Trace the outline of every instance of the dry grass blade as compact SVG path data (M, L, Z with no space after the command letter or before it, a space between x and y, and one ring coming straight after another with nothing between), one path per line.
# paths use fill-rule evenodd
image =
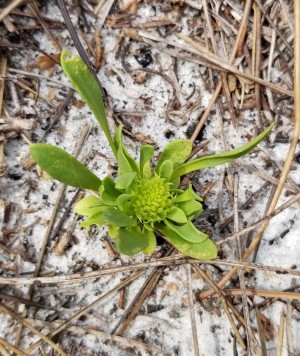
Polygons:
M262 356L266 356L268 355L266 346L266 342L264 334L263 326L261 321L259 311L257 307L255 307L255 311L257 327L259 336L261 349L262 355Z
M246 34L247 24L248 18L251 10L252 0L247 0L245 4L243 15L235 43L231 54L229 60L228 64L233 64L236 56L243 44L244 39ZM192 141L195 141L198 135L207 119L210 112L221 91L222 85L221 80L216 88L210 101L195 129L195 130L191 138Z
M264 8L260 0L255 0L256 4L257 4L272 28L274 30L284 43L287 49L290 53L291 55L293 54L293 50L286 39L274 24L272 20L269 15L268 15L264 9ZM296 41L296 38L295 39Z
M38 8L36 2L32 2L34 3L28 5L36 17L38 21L41 25L44 30L52 40L55 45L56 45L57 49L61 51L62 49L62 47L58 41L49 28L47 24L42 17Z
M236 115L231 98L231 96L228 84L227 77L226 73L221 72L221 79L223 88L227 103L228 109L230 113L232 122L234 127L236 124L236 119L237 121ZM202 3L206 20L209 32L210 41L211 41L214 52L215 55L219 56L217 43L216 42L210 16L208 10L207 0L203 0Z
M51 83L53 83L60 87L65 87L69 88L73 90L73 88L70 84L59 81L49 77L47 77L43 75L27 71L21 70L14 68L10 67L9 70L9 72L19 74L19 78L21 76L36 78L46 81L50 83L49 85L51 85Z
M5 85L5 79L2 78L6 76L7 66L7 58L3 57L3 58L0 57L0 105L0 117L2 114L3 104L3 100ZM6 168L6 164L4 158L4 143L1 142L0 145L0 178L5 172Z
M246 293L246 285L245 281L244 272L240 267L238 273L242 298L242 302L244 317L246 323L245 328L248 348L250 356L254 352L259 355L259 346L255 338L250 336L254 333L252 333L250 318L250 314L248 306L247 298ZM239 228L239 223L238 200L238 189L239 181L238 176L236 173L234 176L234 200L233 204L234 214L234 231L237 232ZM236 240L237 253L237 257L238 261L242 261L242 247L241 242L239 237L237 237Z
M269 208L267 214L273 213L275 209L287 179L293 161L295 152L298 142L300 131L300 20L299 22L300 14L300 1L296 0L294 2L294 19L295 27L294 31L295 43L295 48L294 83L294 102L295 124L289 149L278 185ZM268 225L268 221L266 221L261 227L258 233L243 256L243 261L247 260L260 242L265 230ZM237 271L237 268L235 268L219 281L218 285L221 287L235 275ZM200 294L203 299L211 295L214 291L210 290Z
M255 269L293 275L300 276L300 270L298 270L265 265L246 262L241 262L225 260L199 260L189 259L180 254L176 256L161 258L153 261L147 262L133 263L128 265L118 266L105 265L98 271L87 272L83 274L81 273L77 273L68 275L48 277L24 277L16 278L12 277L0 278L0 284L12 285L16 285L20 284L24 285L39 284L39 283L46 284L51 284L72 283L90 279L96 279L104 275L110 275L116 273L130 272L142 268L148 268L162 266L180 265L185 263L198 264L204 264L226 266L230 266Z
M98 22L99 30L102 28L111 9L115 0L105 0L107 1L100 0L94 11L94 14L97 14L101 11L100 15L98 17Z
M263 222L268 221L273 217L277 215L299 200L300 198L300 194L298 194L290 199L285 203L280 206L270 214L267 214L264 218L257 222L256 222L249 226L236 232L230 236L226 237L223 239L216 242L217 245L219 245L230 240L232 240L239 236L251 231L260 226Z
M285 320L285 316L284 307L281 312L280 323L278 334L278 340L276 352L276 356L281 356L282 354L283 346L284 332Z
M0 117L2 114L3 102L3 98L5 86L5 80L6 79L2 78L6 76L7 66L7 58L3 57L1 58L0 59L0 96Z
M294 355L293 347L293 343L292 324L292 308L291 301L289 300L287 301L286 314L286 334L288 353L290 356Z
M13 345L9 343L2 338L0 336L0 344L4 346L12 352L13 352L18 356L28 356L28 354L23 352L23 351L17 348ZM9 353L6 355L10 355Z
M253 4L254 15L253 34L253 39L252 62L252 74L258 78L260 74L261 60L261 12L259 8L256 4ZM262 131L263 129L261 113L261 94L260 85L256 83L255 86L255 94L257 113L257 122L259 130Z
M114 342L121 346L130 348L135 347L155 353L158 353L164 355L169 353L165 350L156 346L147 344L140 341L129 339L121 336L113 335L106 333L92 327L78 327L72 325L67 328L67 330L72 332L78 335L84 335L89 334L94 335L98 338L96 339ZM41 327L56 328L61 325L64 321L59 321L49 322L43 321L36 319L25 319L30 322L37 327Z
M247 289L246 291L246 295L249 296L259 296L269 298L285 299L296 300L300 300L300 293L292 292L275 291L271 290L255 289ZM241 290L239 289L225 289L221 291L223 292L225 296L241 296ZM214 297L218 297L215 293L211 296Z
M55 329L50 332L47 336L48 338L52 338L53 337L63 330L67 328L71 323L75 321L83 315L84 315L94 308L97 304L101 302L114 293L122 289L134 280L140 276L144 273L144 271L141 271L134 273L129 277L112 289L102 295L93 302L87 306L83 308L78 312ZM43 340L39 340L29 347L26 351L29 354L33 352L36 348L40 346Z
M10 355L2 344L0 342L0 351L2 356L10 356Z
M162 268L155 268L151 274L146 280L142 287L137 294L121 318L112 331L114 333L117 335L122 336L136 316L143 304L145 300L149 295L152 291L159 279L163 270Z
M196 356L200 356L200 351L198 339L197 328L195 314L195 309L193 292L192 288L191 267L191 266L192 265L188 264L186 265L187 285L188 301L189 305L191 324L192 328L192 332L194 348L194 355Z
M58 354L66 356L68 355L56 344L49 338L35 328L28 322L21 317L16 314L9 308L2 304L0 304L0 311L6 314L7 314L20 323L22 326L27 328L36 335L58 352Z
M200 56L209 62L215 65L220 67L221 69L234 74L239 77L241 77L254 82L263 86L267 87L275 92L280 94L284 94L290 97L294 96L293 92L283 88L279 86L266 81L258 77L248 74L237 69L236 67L225 62L219 57L207 52L206 49L186 36L182 34L178 34L177 36L185 41L191 45L198 50L198 55Z
M31 300L16 296L7 294L0 292L0 299L10 301L12 301L16 303L23 304L34 307L47 310L54 310L57 308L49 308L46 306L40 303L35 302Z
M13 12L13 10L24 2L24 0L14 0L3 9L2 10L0 14L0 22L8 15L9 15L12 10Z
M204 280L211 286L218 295L219 297L225 312L236 338L239 343L241 348L245 351L246 350L246 346L241 335L240 334L238 329L228 308L229 304L230 308L238 319L244 326L246 325L245 321L238 313L232 304L224 298L223 292L221 291L207 275L198 265L194 265L195 270L199 273Z
M114 335L107 334L97 330L91 329L86 330L91 334L96 336L102 339L110 340L116 342L125 347L132 348L130 347L135 346L142 349L147 350L151 352L162 354L167 354L167 351L163 349L153 345L149 345L145 343L138 341L126 338L122 336Z

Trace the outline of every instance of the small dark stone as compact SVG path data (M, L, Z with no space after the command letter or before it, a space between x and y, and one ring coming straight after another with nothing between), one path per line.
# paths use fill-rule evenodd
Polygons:
M158 305L154 304L148 304L147 306L147 310L148 314L154 313L163 309L164 309L164 306L159 304Z
M207 221L213 226L215 226L215 225L217 221L216 217L214 215L210 215L207 217Z
M147 48L141 48L138 54L134 56L138 63L142 65L143 68L145 68L152 64L153 63L153 59L151 49Z
M170 130L167 130L165 133L165 137L168 139L173 136L174 136L174 132Z
M186 131L186 134L188 138L192 138L191 137L193 134L196 128L197 124L193 124L189 125ZM200 143L203 139L204 132L206 125L203 125L203 126L196 138L196 141L200 141Z
M49 196L45 194L43 194L42 198L43 200L47 200Z

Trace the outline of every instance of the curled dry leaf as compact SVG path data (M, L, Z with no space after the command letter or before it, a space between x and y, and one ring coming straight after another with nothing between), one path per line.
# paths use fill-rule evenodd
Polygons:
M56 64L60 63L60 57L61 53L58 53L53 55L47 56L43 55L43 56L38 57L36 61L38 66L41 70L53 68Z

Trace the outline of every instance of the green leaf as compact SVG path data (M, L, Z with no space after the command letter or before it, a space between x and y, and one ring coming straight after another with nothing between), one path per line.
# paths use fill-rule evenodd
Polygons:
M164 220L165 224L179 236L185 240L190 242L193 243L199 243L205 241L208 237L208 236L196 228L193 223L189 221L183 225L176 225L171 223L167 220Z
M127 192L128 192L132 183L137 175L137 173L135 172L125 172L127 173L123 173L119 178L116 183L115 188L119 190L124 190Z
M169 181L172 185L174 189L179 187L181 181L180 177L178 177L174 179L171 177L173 179L169 179L171 180Z
M117 234L119 230L119 227L113 226L114 225L109 225L108 228L109 235L113 238L116 238Z
M120 175L127 172L131 172L131 171L139 173L139 168L137 164L133 158L130 155L126 149L122 141L122 125L119 125L115 133L114 138L114 142L116 146L118 153L117 158L119 166L120 166L119 171ZM130 166L131 168L128 167Z
M173 165L172 161L168 160L165 160L160 166L159 171L159 175L161 178L165 178L168 182L169 181L173 173Z
M200 215L202 213L203 209L202 204L199 202L195 200L187 200L189 201L185 201L178 203L176 203L176 206L182 210L189 219L194 219Z
M156 237L153 231L145 230L144 229L144 233L147 234L148 242L148 243L147 247L142 250L144 254L149 254L149 255L153 253L157 245Z
M191 184L189 184L188 188L182 193L177 195L172 202L177 203L192 200L204 201L203 200L203 199L195 193L193 189Z
M102 217L106 224L117 226L115 227L124 227L132 225L136 222L135 221L129 217L129 216L117 209L112 207L109 207L104 210Z
M217 247L209 238L204 241L199 243L193 243L189 242L181 237L172 230L163 224L156 224L155 227L163 234L165 239L171 244L180 252L187 256L197 259L202 260L206 260L213 259L217 257Z
M125 255L131 256L140 252L148 246L149 242L149 238L147 232L142 232L139 227L131 227L129 228L122 228L118 230L116 238L116 246L119 252Z
M64 72L76 90L89 107L95 116L107 138L115 156L117 156L117 150L111 135L109 128L104 105L101 91L96 81L90 71L86 65L79 56L73 54L66 50L63 50L61 54L61 64Z
M126 173L132 172L132 168L128 160L122 147L119 147L117 155L117 159L119 167L118 169L119 175L122 175Z
M123 194L119 196L117 200L117 205L120 210L125 213L125 214L130 215L130 200L132 199L132 195L130 194Z
M181 140L176 140L167 144L162 153L160 157L157 165L155 170L157 174L158 173L161 165L165 160L170 160L173 164L174 169L186 161L190 155L192 151L192 141L188 140L180 139Z
M274 124L272 124L262 133L254 139L241 147L235 149L230 151L214 155L202 157L194 160L190 162L184 164L175 169L173 174L172 179L180 177L190 172L198 170L204 168L211 167L227 163L232 161L244 155L250 151L261 141L262 141L271 130Z
M173 206L167 210L166 218L175 222L181 224L187 223L187 218L184 212L179 208L175 206Z
M141 174L143 177L150 178L151 176L151 168L149 162L149 161L152 157L154 153L154 149L153 146L149 145L142 145L140 149L140 170Z
M117 203L117 199L122 193L116 189L115 188L115 183L112 178L108 177L105 177L102 182L102 186L100 188L100 195L102 202L108 205L116 205Z
M82 227L86 227L84 228L90 227L90 226L95 224L96 225L101 226L105 224L105 221L103 219L103 213L104 212L100 211L91 216L89 216L89 218L83 221L80 225Z
M100 199L96 197L92 196L87 196L79 201L79 202L75 204L74 209L75 212L80 215L94 215L98 208L99 211L99 204L101 204Z
M30 152L33 158L41 168L53 178L65 184L76 187L89 190L98 191L102 181L85 166L75 158L63 150L51 145L38 143L40 144L32 144L30 147Z

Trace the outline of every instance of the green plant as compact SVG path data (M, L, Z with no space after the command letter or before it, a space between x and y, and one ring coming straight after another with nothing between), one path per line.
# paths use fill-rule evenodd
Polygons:
M63 183L72 186L97 192L97 196L91 195L84 198L76 204L75 211L79 214L87 216L80 226L87 227L94 224L99 226L108 225L109 233L115 240L118 251L126 255L133 255L141 251L148 254L152 253L156 246L155 231L160 232L168 242L185 255L199 259L211 259L217 257L217 247L206 235L195 227L192 221L200 215L202 211L201 198L193 191L191 184L185 191L179 188L181 176L193 171L226 163L241 157L252 149L270 132L272 125L255 139L243 146L228 152L200 158L185 163L192 151L192 142L188 140L177 140L168 144L162 152L155 168L150 165L155 149L149 145L142 145L140 151L140 158L138 164L129 154L122 141L122 126L117 127L114 137L111 136L99 87L87 67L79 57L63 50L61 57L61 63L65 73L75 88L93 112L107 138L118 163L118 178L116 182L110 177L106 177L102 181L80 162L64 151L56 147L46 144L33 144L30 148L30 152L33 158L49 175Z

